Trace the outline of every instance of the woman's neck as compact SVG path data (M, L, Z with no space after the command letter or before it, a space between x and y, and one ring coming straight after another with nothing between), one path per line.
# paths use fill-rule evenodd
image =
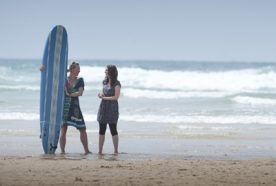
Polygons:
M70 80L75 80L76 78L76 76L72 74L70 74L69 77Z

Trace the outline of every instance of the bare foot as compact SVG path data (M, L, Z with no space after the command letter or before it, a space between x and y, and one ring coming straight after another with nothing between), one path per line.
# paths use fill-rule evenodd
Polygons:
M85 152L84 155L92 154L92 152L88 151L89 152Z

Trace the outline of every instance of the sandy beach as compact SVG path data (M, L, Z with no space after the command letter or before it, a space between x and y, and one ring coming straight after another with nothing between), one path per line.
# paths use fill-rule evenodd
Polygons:
M2 157L0 159L0 186L17 185L26 185L30 186L35 185L102 185L177 185L238 185L242 186L253 185L276 185L276 159L256 160L198 160L187 159L179 160L157 159L129 160L105 159L71 159L59 157L36 157L26 156L26 157L12 156Z

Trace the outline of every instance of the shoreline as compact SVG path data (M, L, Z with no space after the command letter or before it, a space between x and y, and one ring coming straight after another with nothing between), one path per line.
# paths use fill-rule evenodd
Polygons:
M246 160L215 160L188 159L184 160L150 159L133 160L99 159L68 159L40 157L6 156L0 156L0 185L31 185L119 185L196 185L236 185L240 186L255 185L276 185L276 158L272 159Z
M125 159L133 158L144 159L156 158L175 159L234 159L238 160L265 159L276 158L275 135L276 128L270 128L270 125L263 126L257 131L252 132L248 129L242 138L230 138L226 137L216 138L211 138L207 135L200 135L196 137L182 135L169 135L162 133L165 131L156 131L151 128L144 129L145 125L137 127L138 123L131 123L121 122L119 134L120 139L119 146L119 152L122 152L121 157ZM40 156L43 152L41 141L39 137L39 126L37 121L12 121L1 122L0 131L0 156ZM66 152L70 154L80 154L84 152L79 137L79 133L74 127L68 128L67 137ZM88 122L88 140L90 150L94 153L98 152L98 126L94 123ZM107 130L105 146L103 152L109 154L113 152L113 146L111 136ZM152 127L156 127L157 123L148 123L147 126ZM59 154L60 151L59 146L55 154Z
M44 154L43 152L39 153L30 154L24 153L26 154L0 154L0 158L13 158L17 159L26 158L34 158L52 160L82 160L95 161L99 160L114 161L141 161L154 160L175 161L173 160L180 161L192 161L196 160L213 161L227 161L231 160L236 161L245 161L272 160L276 160L276 156L258 156L254 155L238 156L232 156L227 154L219 155L213 156L215 155L202 155L204 154L197 155L183 154L185 153L179 154L175 154L163 153L161 154L137 153L119 152L119 154L116 154L105 152L101 155L93 151L91 154L85 154L82 152L71 152L61 153L58 151L54 154Z

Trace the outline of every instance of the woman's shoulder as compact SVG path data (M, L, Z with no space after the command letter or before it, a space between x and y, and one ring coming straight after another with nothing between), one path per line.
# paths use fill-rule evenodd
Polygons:
M78 77L76 81L76 86L80 87L84 87L84 79L82 77Z
M77 80L77 82L84 82L84 81L83 77L78 77Z
M119 80L118 79L114 85L115 86L119 85L117 86L121 87L121 84Z

